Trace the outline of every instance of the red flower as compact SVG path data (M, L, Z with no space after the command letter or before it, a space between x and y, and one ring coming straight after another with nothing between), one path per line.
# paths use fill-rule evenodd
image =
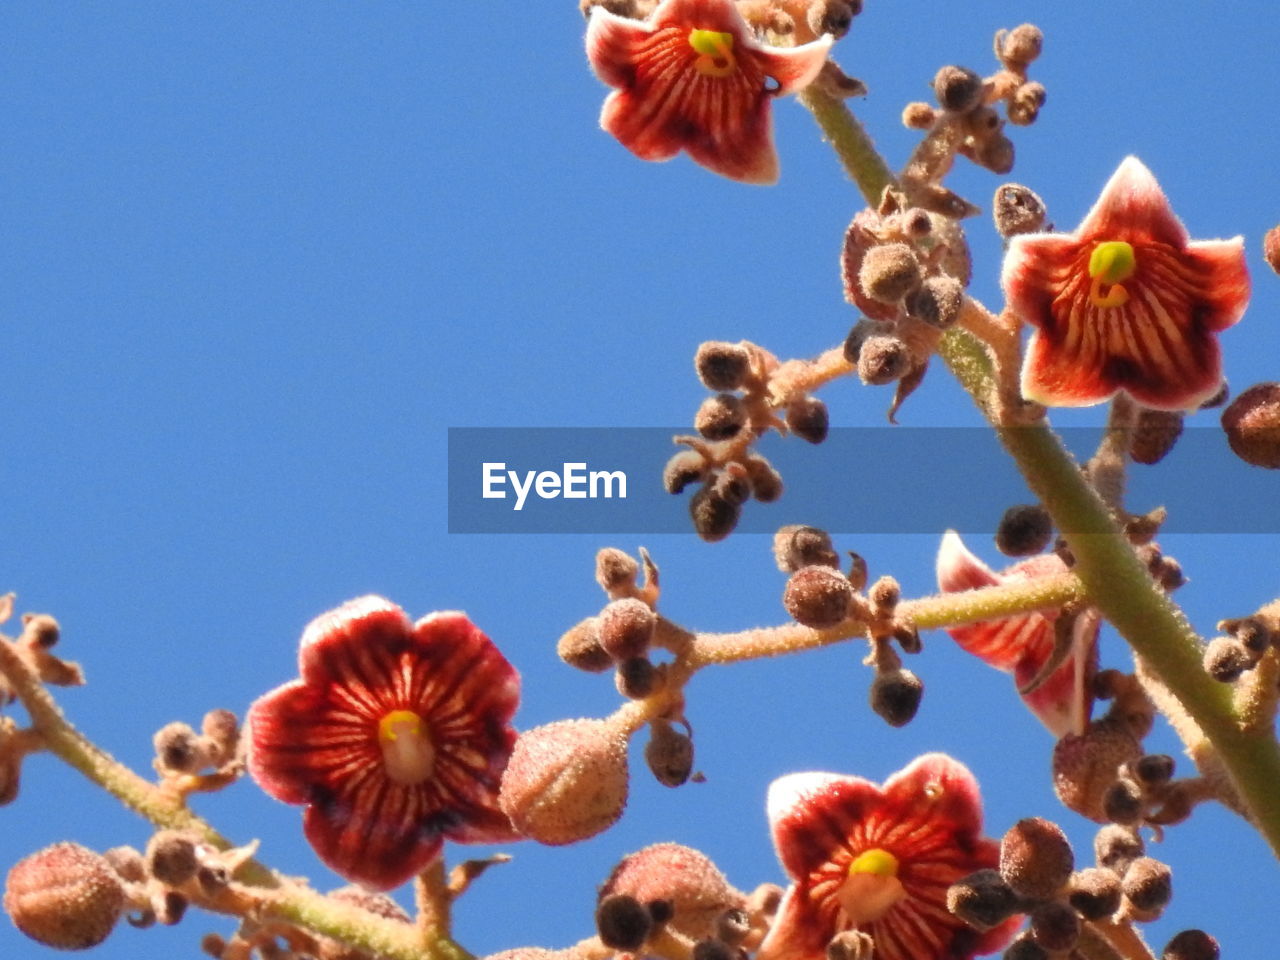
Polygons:
M1089 609L1078 615L1073 623L1070 651L1058 666L1032 690L1022 694L1026 704L1055 737L1082 733L1087 722L1092 702L1088 691L1095 665L1096 640L1100 623L1097 613ZM1056 612L1038 612L950 628L947 632L965 649L995 668L1012 673L1020 691L1037 678L1054 653ZM954 531L948 531L941 542L936 564L939 589L949 593L1061 574L1067 569L1061 558L1052 553L1027 559L998 574L970 552Z
M1015 917L981 934L946 910L947 887L966 875L998 865L999 842L981 836L981 804L977 782L965 766L945 755L936 753L920 757L879 786L861 778L825 773L803 773L782 777L770 786L767 810L779 859L792 881L756 960L823 960L827 944L839 933L856 928L872 935L876 960L964 960L1000 949L1011 937L1021 918Z
M770 126L770 99L805 87L821 70L832 42L830 36L795 48L770 48L757 42L732 0L663 0L646 22L619 17L598 6L593 9L585 41L592 68L603 82L618 89L605 100L600 125L644 160L667 160L684 148L695 161L726 177L753 183L775 183L779 169Z
M1124 160L1074 234L1032 234L1012 237L1002 270L1002 284L1010 308L1035 328L1022 371L1022 392L1026 398L1051 406L1088 406L1105 400L1123 390L1145 407L1163 410L1192 409L1218 392L1222 380L1220 354L1215 335L1239 320L1248 304L1249 284L1242 238L1192 242L1149 170L1134 156Z
M504 842L517 836L496 804L497 788L517 735L509 723L519 698L519 676L487 637L460 612L438 612L412 623L401 609L383 598L367 595L313 620L303 634L299 653L300 677L259 698L248 711L249 771L265 792L286 803L306 804L304 833L322 860L343 877L378 890L392 889L422 870L439 855L443 837L462 843Z

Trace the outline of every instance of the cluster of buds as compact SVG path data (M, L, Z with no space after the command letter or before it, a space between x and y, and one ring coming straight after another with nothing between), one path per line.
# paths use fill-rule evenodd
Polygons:
M774 556L780 569L791 574L783 592L783 604L789 615L799 623L816 630L837 629L854 622L867 636L872 649L864 662L875 670L868 698L874 711L893 726L903 726L916 715L923 693L923 684L913 672L904 668L892 642L908 653L917 653L923 648L917 627L896 613L902 591L892 576L881 577L862 594L868 580L865 559L851 552L850 572L844 574L828 533L811 526L795 525L781 528L774 536Z
M1280 646L1280 601L1273 601L1248 617L1220 621L1217 628L1226 634L1215 638L1206 646L1203 660L1206 671L1218 681L1233 682L1256 667L1269 650Z
M60 639L60 626L54 618L46 614L24 613L21 618L22 630L16 640L11 641L15 652L44 684L59 686L78 686L86 683L83 672L78 664L60 659L51 652ZM0 596L0 624L5 623L13 614L15 595L10 593ZM0 676L0 705L12 702L16 694Z
M238 719L231 711L215 708L204 715L199 734L187 723L177 721L167 724L156 733L153 740L156 756L152 763L161 779L162 787L181 796L194 792L207 792L223 788L234 782L244 772L244 760Z
M1029 916L1028 928L1004 951L1005 960L1046 960L1069 957L1085 937L1097 937L1088 929L1091 923L1102 922L1113 926L1156 919L1172 897L1169 867L1144 855L1143 843L1135 831L1116 826L1103 827L1094 843L1098 866L1076 870L1073 849L1059 826L1041 818L1027 818L1014 825L1001 839L998 869L981 870L954 884L948 891L947 908L977 930L989 930L1020 913ZM1190 932L1178 935L1188 939Z
M763 885L749 895L733 888L712 861L699 851L674 843L658 843L628 856L619 863L602 886L596 913L598 939L609 949L639 955L684 956L699 960L735 960L759 945L780 903L782 890L773 884Z

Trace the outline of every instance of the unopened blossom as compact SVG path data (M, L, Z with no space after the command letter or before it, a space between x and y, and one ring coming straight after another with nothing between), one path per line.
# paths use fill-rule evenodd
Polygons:
M510 723L519 699L519 677L492 642L461 612L436 612L412 623L402 609L382 597L368 596L350 602L313 620L303 634L299 655L300 677L257 699L248 713L249 771L265 791L283 802L305 804L304 833L322 860L343 877L377 890L391 889L421 871L439 855L444 837L462 843L504 842L517 836L496 803L498 785L517 736Z
M948 628L948 633L966 650L999 670L1011 672L1026 704L1055 737L1082 733L1088 720L1091 701L1088 691L1094 664L1099 617L1089 609L1077 615L1071 626L1071 643L1060 664L1045 677L1040 676L1055 654L1056 611L1035 612ZM939 587L945 594L1063 574L1068 568L1056 554L1039 555L1018 563L998 574L968 550L955 531L947 531L940 545L936 566Z
M645 22L616 16L600 5L593 8L586 38L588 58L599 79L617 89L605 100L600 125L643 160L667 160L684 148L697 163L734 180L765 184L778 180L778 162L772 139L770 104L773 97L797 91L813 81L826 61L832 38L828 36L798 47L778 48L759 43L732 0L663 0Z
M999 858L999 842L981 835L982 815L978 785L966 766L947 756L938 753L923 755L879 786L861 778L827 773L800 773L779 778L768 790L768 814L778 855L791 882L756 960L821 960L835 935L857 928L873 938L876 960L963 960L1000 949L1011 937L1021 918L1014 917L985 932L974 931L946 909L947 889L959 879L981 869L995 868Z
M1191 410L1217 393L1223 383L1217 334L1239 320L1247 305L1250 290L1242 239L1192 241L1150 171L1136 157L1125 158L1084 220L1073 233L1036 233L1011 237L1002 272L1002 284L1010 309L1035 328L1022 370L1023 396L1049 406L1086 406L1105 401L1121 390L1145 407L1161 410Z

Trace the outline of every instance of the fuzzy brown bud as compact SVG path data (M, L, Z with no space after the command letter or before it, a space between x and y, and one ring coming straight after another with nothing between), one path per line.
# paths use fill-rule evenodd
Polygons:
M946 329L954 325L960 315L964 297L963 287L958 280L948 276L936 276L925 279L919 287L908 294L904 305L911 317L941 329Z
M873 960L875 952L875 942L869 933L855 929L838 932L828 944L825 951L826 960Z
M870 385L884 385L898 380L911 369L912 361L910 351L906 344L898 337L886 335L868 336L862 343L857 362L858 374L863 383Z
M846 35L854 18L861 8L861 0L857 0L856 5L846 0L821 0L810 5L807 14L808 25L815 35L829 34L837 39Z
M848 580L837 571L825 566L807 566L799 569L790 578L784 591L783 604L790 615L799 623L817 629L833 627L844 621L848 615L854 592Z
M1137 760L1144 752L1126 722L1105 719L1092 723L1082 735L1069 734L1060 739L1054 749L1052 763L1055 793L1065 806L1100 823L1108 822L1103 804L1106 792L1118 777L1118 770L1123 765Z
M651 695L657 687L660 679L658 669L647 657L640 656L622 660L618 664L616 675L616 686L620 694L631 699L642 699Z
M737 946L747 937L751 930L751 919L747 912L740 908L733 908L724 912L717 918L715 926L715 938L732 946Z
M220 762L224 762L234 757L240 741L240 731L238 719L234 713L225 709L215 709L207 712L202 719L201 733L217 747Z
M635 952L640 950L652 930L652 919L646 907L633 897L623 894L614 894L603 897L598 904L595 919L599 938L604 945L615 950Z
M708 484L708 488L712 496L723 499L733 505L738 506L745 502L751 495L751 484L744 470L740 469L736 463L731 468L719 471L713 476Z
M691 960L738 960L738 952L727 944L715 938L706 938L695 943L691 955Z
M643 902L669 900L673 909L667 925L677 933L696 940L716 935L718 922L725 911L745 907L743 895L731 887L712 861L699 851L674 843L659 843L629 855L620 862L602 886L602 894L628 894Z
M1057 825L1042 818L1027 818L1020 821L1007 831L1000 843L999 871L1002 878L1019 896L1035 899L1050 899L1060 890L1070 877L1074 867L1074 857L1065 835Z
M1052 519L1044 508L1036 503L1011 506L1003 514L997 528L995 540L998 549L1007 556L1018 557L1039 553L1047 547L1052 535Z
M779 569L785 572L794 572L803 567L817 565L839 568L839 559L829 534L819 528L803 525L789 525L779 529L774 536L773 545L774 558Z
M970 926L980 931L987 931L1002 923L1018 911L1019 902L1017 897L994 869L984 869L968 876L955 883L948 889L946 899L947 909Z
M1226 683L1234 681L1253 666L1255 659L1247 647L1232 637L1217 637L1210 641L1203 656L1204 669L1216 680Z
M998 175L1004 175L1011 171L1015 162L1015 147L1012 140L1002 134L994 134L984 139L976 145L973 154L974 161L983 167Z
M104 857L75 843L61 842L46 848L21 860L9 871L3 902L4 908L15 925L27 936L47 946L69 950L90 948L104 941L114 928L125 906L125 896L121 879Z
M604 591L612 596L618 593L627 591L635 586L639 568L638 562L628 554L616 548L608 547L600 550L597 554L595 562L595 579Z
M617 729L601 719L563 720L523 732L518 738L501 782L499 805L519 832L547 845L563 845L594 836L611 826L621 815L628 795L627 740Z
M134 848L127 846L113 847L104 852L103 856L120 877L124 880L134 883L143 883L147 878L146 866L142 855Z
M689 508L695 531L706 542L716 542L722 540L730 534L736 526L741 513L740 503L734 503L718 495L708 487L703 487L691 498Z
M1169 941L1162 952L1161 960L1220 960L1220 949L1216 939L1199 929L1188 929L1180 932Z
M904 108L901 119L904 126L910 129L926 130L932 127L936 120L936 112L929 104L922 102L911 102Z
M1030 932L1033 939L1039 944L1051 952L1064 952L1071 949L1076 943L1080 934L1080 919L1076 911L1066 904L1056 901L1052 901L1038 906L1032 911L1030 921Z
M600 645L610 656L619 661L644 655L649 647L657 620L656 614L645 602L636 598L623 598L609 602L598 616L598 631Z
M1251 465L1272 469L1280 469L1280 382L1263 382L1250 387L1238 396L1223 412L1221 422L1231 448L1237 456Z
M1181 413L1143 409L1140 414L1135 427L1129 437L1129 455L1135 462L1150 465L1160 462L1173 448L1183 431L1184 417Z
M750 357L748 352L742 345L716 341L709 341L700 345L695 356L695 367L699 378L708 389L720 392L737 390L742 386L750 371Z
M1095 859L1099 866L1108 869L1120 877L1125 873L1132 862L1143 855L1145 847L1140 837L1133 829L1116 825L1108 825L1099 830L1095 837L1094 844Z
M1173 776L1175 769L1175 761L1172 756L1161 754L1150 754L1142 757L1133 766L1134 774L1142 783L1153 786L1167 783Z
M1043 47L1043 32L1032 24L1027 23L1014 28L1006 33L1002 31L997 40L998 55L1005 64L1024 67L1039 57Z
M55 618L46 614L33 614L29 613L22 616L23 630L19 641L30 646L46 649L55 646L60 638L60 626Z
M883 612L892 611L900 601L901 595L901 588L896 579L891 576L885 575L876 581L868 592L868 598L874 607Z
M1037 118L1046 98L1046 91L1043 85L1037 82L1029 82L1021 85L1013 92L1008 105L1007 115L1010 122L1016 125L1024 126L1033 123Z
M154 736L153 742L160 768L179 773L195 773L212 764L215 748L208 739L200 736L187 723L173 722L161 728Z
M803 396L792 401L786 409L785 422L793 434L810 443L816 444L821 443L827 438L829 429L829 414L826 404L821 400L812 396Z
M647 765L657 780L665 786L676 787L685 783L691 774L694 761L694 747L692 739L686 734L676 730L668 722L657 720L651 724L651 735L644 752Z
M663 486L669 494L680 494L688 485L704 480L708 473L709 465L701 453L692 449L679 451L669 459L663 469Z
M723 440L732 438L738 434L746 422L746 412L744 403L738 396L728 393L720 393L703 401L695 416L694 425L700 434L710 440Z
M1008 183L998 188L995 194L993 205L993 213L996 229L1005 239L1020 234L1038 232L1043 229L1047 215L1046 208L1041 198L1029 188L1015 183Z
M1119 907L1122 894L1119 879L1113 871L1097 867L1082 869L1071 877L1068 902L1086 920L1094 921L1110 917Z
M1002 955L1002 960L1050 960L1051 954L1028 934L1024 934L1012 942Z
M195 844L190 837L177 831L164 830L155 834L149 842L146 853L147 870L161 883L171 886L181 886L195 875L199 865Z
M917 713L923 694L923 682L912 672L904 668L876 674L871 686L869 698L873 711L893 727L902 727L911 721Z
M964 113L974 108L981 102L983 91L983 80L977 73L964 67L949 65L941 68L935 76L933 83L934 94L940 106L945 110L955 113Z
M1103 802L1104 813L1109 820L1122 825L1133 826L1140 825L1144 818L1144 798L1140 785L1127 778L1123 778L1118 780L1109 787L1104 795Z
M764 503L774 502L781 497L783 490L783 482L781 476L764 457L753 455L747 457L743 463L751 489L751 495L757 500Z
M557 654L568 665L589 672L598 673L612 668L614 664L613 658L601 647L597 618L591 616L581 621L562 635L557 644Z
M890 243L874 246L866 252L859 270L858 281L864 294L868 297L884 304L897 304L921 282L920 265L912 248L905 243Z
M1162 910L1168 903L1172 895L1171 871L1167 865L1150 857L1140 857L1131 863L1121 882L1122 893L1138 909L1144 912L1154 912Z

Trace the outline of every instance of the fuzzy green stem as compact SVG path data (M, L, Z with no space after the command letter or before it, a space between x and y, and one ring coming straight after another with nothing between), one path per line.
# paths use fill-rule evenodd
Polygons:
M892 172L878 152L866 130L849 109L844 100L831 95L812 84L798 94L799 101L811 111L823 133L835 151L846 172L854 181L868 204L873 207L878 207L885 187L895 182Z

